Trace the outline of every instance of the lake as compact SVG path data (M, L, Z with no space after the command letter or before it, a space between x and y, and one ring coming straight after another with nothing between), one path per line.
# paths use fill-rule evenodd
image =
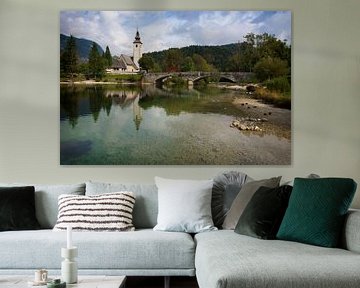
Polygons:
M291 165L291 110L277 108L260 103L246 95L244 91L209 87L200 90L194 89L180 89L166 90L147 85L143 87L136 86L92 85L60 85L60 164L65 165ZM242 119L247 117L260 118L265 122L258 122L262 131L241 131L229 126L237 118Z

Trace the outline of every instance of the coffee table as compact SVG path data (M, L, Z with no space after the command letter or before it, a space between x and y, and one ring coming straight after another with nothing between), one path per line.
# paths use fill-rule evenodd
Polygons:
M94 276L80 275L78 278L78 283L74 284L67 284L67 288L124 288L125 286L126 276ZM34 286L28 285L28 282L33 280L33 276L14 276L16 275L8 276L4 276L0 275L0 288L20 288L28 287L41 288L45 288L47 285L41 286ZM48 276L52 279L58 278L57 277Z

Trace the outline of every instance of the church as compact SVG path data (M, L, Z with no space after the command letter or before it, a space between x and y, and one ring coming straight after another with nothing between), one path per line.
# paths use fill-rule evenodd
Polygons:
M131 56L126 55L122 54L119 56L114 56L113 58L113 62L111 68L107 69L107 73L116 74L127 74L136 73L140 72L140 67L138 62L139 60L142 56L142 44L140 37L140 35L138 29L135 36L135 40L133 42L133 55Z

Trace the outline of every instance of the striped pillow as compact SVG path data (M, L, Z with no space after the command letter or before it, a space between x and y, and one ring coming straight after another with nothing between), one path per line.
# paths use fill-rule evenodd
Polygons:
M58 201L58 207L59 209L57 222L54 228L55 231L66 230L68 225L72 226L73 231L133 231L134 227L132 221L132 213L135 202L135 197L133 193L125 191L123 192L108 193L99 195L87 196L70 195L64 194L59 196Z

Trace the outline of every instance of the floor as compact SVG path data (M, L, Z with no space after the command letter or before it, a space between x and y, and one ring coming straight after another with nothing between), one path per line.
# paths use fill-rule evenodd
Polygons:
M137 287L146 288L163 288L164 286L164 277L134 277L128 276L126 282L126 288L133 288ZM195 277L171 277L170 280L170 287L173 288L198 288L197 282Z

